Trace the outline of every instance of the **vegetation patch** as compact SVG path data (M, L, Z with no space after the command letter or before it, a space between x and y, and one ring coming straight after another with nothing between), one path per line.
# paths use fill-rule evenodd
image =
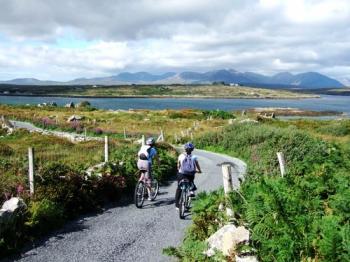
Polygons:
M138 178L136 174L137 168L136 164L139 146L126 141L121 141L110 139L110 162L89 175L86 173L86 169L103 161L103 142L91 142L75 144L59 138L34 134L19 130L1 141L0 162L0 204L13 196L18 196L24 199L29 208L22 224L14 227L12 232L6 232L6 236L0 233L0 257L15 251L25 242L48 232L60 226L66 221L84 213L100 211L107 201L117 201L124 195L130 197ZM165 143L157 143L157 148L160 159L160 164L154 163L154 175L161 183L167 181L169 177L175 174L177 153L171 146ZM30 196L28 190L28 168L27 151L29 145L35 148L35 194Z
M350 167L344 144L327 142L308 133L299 131L295 126L276 127L266 124L253 125L249 124L236 124L219 132L207 134L195 142L201 147L227 153L233 156L243 158L248 164L248 175L240 190L240 194L234 193L230 197L232 207L236 212L236 219L242 224L246 224L251 229L253 245L258 251L259 259L263 261L350 261L349 238L350 207L349 196L350 176L348 171ZM275 154L280 151L285 152L287 171L286 177L280 177L278 162ZM202 238L192 232L191 236L197 241ZM210 228L211 222L203 227Z

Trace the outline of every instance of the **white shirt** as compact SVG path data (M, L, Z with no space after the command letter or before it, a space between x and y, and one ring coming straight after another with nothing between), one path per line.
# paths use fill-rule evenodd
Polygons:
M178 163L179 161L180 165L179 173L183 173L182 166L181 164L186 157L188 155L185 153L181 153L178 158ZM195 161L199 158L196 156L191 154L191 158L194 162Z

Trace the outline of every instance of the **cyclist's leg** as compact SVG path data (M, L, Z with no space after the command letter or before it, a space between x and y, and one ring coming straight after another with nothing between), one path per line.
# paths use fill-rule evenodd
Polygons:
M140 171L142 171L141 174L139 181L143 180L145 175L147 175L147 173L149 169L149 162L147 160L143 160L139 159L137 163L137 166Z
M194 197L194 192L197 188L194 183L194 174L190 174L192 175L188 175L186 176L189 181L190 181L191 185L190 193L192 197L193 195Z
M179 182L184 178L186 177L183 174L179 173L177 175L177 179L178 185L176 190L175 199L175 205L178 209L179 205L179 201L181 192L181 190L179 186Z

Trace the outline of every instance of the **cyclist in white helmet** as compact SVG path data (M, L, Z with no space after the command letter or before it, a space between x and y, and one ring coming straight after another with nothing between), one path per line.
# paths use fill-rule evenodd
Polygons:
M138 153L139 158L138 159L137 165L139 169L139 170L143 170L146 171L145 173L147 184L151 185L150 184L152 181L152 168L153 160L155 157L159 166L159 162L160 163L156 148L155 147L155 141L153 137L151 137L146 140L146 145L142 145ZM147 189L150 194L150 192L149 187L147 185ZM150 195L149 193L149 200L151 200Z
M183 178L187 178L192 184L192 189L190 192L191 196L195 195L193 191L197 189L194 183L195 173L202 173L200 166L198 162L197 156L193 155L192 154L192 150L193 151L195 147L194 146L191 142L189 142L184 145L184 150L186 151L179 155L177 164L178 170L177 178L178 184ZM181 191L179 187L178 187L176 191L175 198L175 205L177 209L179 205L180 191L181 193Z

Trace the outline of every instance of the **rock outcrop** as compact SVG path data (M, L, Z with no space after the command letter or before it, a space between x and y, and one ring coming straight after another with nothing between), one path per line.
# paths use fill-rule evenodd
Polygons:
M0 238L5 232L9 231L13 231L15 232L17 230L16 225L20 224L24 217L27 207L23 200L21 198L15 197L7 201L3 204L1 209L0 210Z
M208 244L210 248L204 253L209 257L214 255L218 251L222 252L224 256L235 256L236 261L247 262L256 262L258 261L255 256L241 256L237 254L236 249L239 244L248 244L250 239L250 233L245 227L241 226L237 227L234 225L225 225L207 239Z

